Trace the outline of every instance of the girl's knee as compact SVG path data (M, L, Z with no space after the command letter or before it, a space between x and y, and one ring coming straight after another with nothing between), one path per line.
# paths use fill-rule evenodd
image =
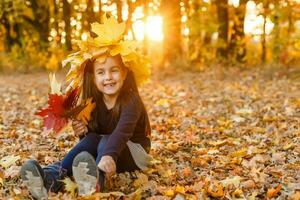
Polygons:
M94 142L92 143L96 142L99 142L101 138L102 137L98 134L94 132L88 132L86 136L82 138L80 142L82 143L89 142Z

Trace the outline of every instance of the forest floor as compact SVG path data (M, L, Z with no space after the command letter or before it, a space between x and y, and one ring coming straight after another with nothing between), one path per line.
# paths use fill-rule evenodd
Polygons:
M116 199L126 197L125 199L207 199L300 199L300 77L293 72L275 69L256 69L240 70L234 69L209 69L203 72L186 72L162 73L154 77L150 83L139 89L148 111L152 128L152 145L151 154L154 159L152 167L147 171L137 171L129 173L116 174L108 183L106 193L99 193L80 199ZM36 159L44 166L62 158L78 140L68 131L58 136L41 136L42 124L41 118L33 114L47 103L48 81L47 73L36 73L19 75L0 75L0 199L29 199L30 195L20 180L19 175L20 166L26 159ZM50 199L76 199L76 193L72 194L73 184L67 183L69 193L51 194Z

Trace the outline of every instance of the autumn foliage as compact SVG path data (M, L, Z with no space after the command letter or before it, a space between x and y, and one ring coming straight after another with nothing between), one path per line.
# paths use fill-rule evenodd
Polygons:
M70 90L64 95L53 94L49 94L48 107L40 110L36 114L43 117L44 122L44 126L48 129L53 129L54 133L58 133L66 126L70 119L76 118L82 120L86 124L88 123L90 116L91 112L95 106L95 104L91 102L91 99L89 99L82 104L77 107L77 103L79 96L79 88L77 88Z

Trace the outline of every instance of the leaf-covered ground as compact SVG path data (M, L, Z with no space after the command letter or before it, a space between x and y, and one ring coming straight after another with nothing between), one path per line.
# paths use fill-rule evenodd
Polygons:
M106 193L99 193L83 199L116 199L125 197L125 199L212 199L216 198L227 199L300 199L300 80L291 73L285 73L275 70L250 70L240 71L236 69L230 69L222 70L218 69L197 73L180 72L156 75L151 83L141 88L141 93L148 111L152 125L152 147L151 154L155 160L151 169L145 172L139 171L115 175L109 182ZM29 75L0 76L0 143L1 147L0 156L0 183L1 187L0 198L24 199L31 198L26 189L19 179L19 170L22 163L29 158L37 159L43 166L63 158L66 153L78 140L70 131L56 137L41 135L42 128L41 119L33 114L37 109L46 105L48 88L48 79L47 74L27 74ZM66 192L57 195L52 193L50 199L68 199L77 198Z

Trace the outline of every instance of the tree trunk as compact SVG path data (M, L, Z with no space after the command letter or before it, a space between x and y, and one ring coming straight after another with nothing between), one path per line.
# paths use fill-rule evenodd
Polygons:
M180 4L180 0L162 0L161 3L160 7L163 18L163 30L164 34L163 49L163 56L164 64L166 64L170 63L176 59L182 53L181 42L181 21Z
M144 31L144 35L143 48L144 54L148 54L148 52L149 40L148 35L146 31ZM145 0L144 9L144 24L147 25L147 20L149 13L149 8L148 1L150 0Z
M272 55L274 63L278 63L279 59L279 55L281 50L280 39L280 30L279 17L278 13L280 12L279 6L279 2L275 1L277 2L274 2L275 8L275 13L273 19L274 24L273 31L273 50L272 48L273 53Z
M217 11L219 24L218 33L218 41L219 45L217 51L217 56L219 56L226 59L228 55L228 27L229 23L228 10L228 4L227 0L216 0Z
M31 8L33 12L34 16L34 20L30 19L25 16L22 18L32 25L39 34L42 47L43 48L47 48L47 47L49 43L48 38L49 34L49 30L50 14L49 5L45 3L41 5L38 4L38 1L32 0L30 0Z
M65 24L65 30L66 34L65 39L66 43L65 41L65 46L67 50L71 50L72 49L71 38L71 28L70 23L71 11L71 7L68 1L67 0L63 0L63 17Z
M122 1L120 0L116 0L117 12L117 19L120 24L123 20L122 19Z
M288 41L291 35L293 31L294 32L295 29L293 21L293 5L291 5L291 4L288 0L287 2L288 6L288 10L290 11L288 15L288 33L287 37Z
M6 12L4 11L1 21L2 25L3 24L5 28L5 40L4 38L5 43L4 47L6 52L10 52L11 50L12 44L13 46L14 41L11 35L10 30L10 26L11 26L6 16Z
M239 7L235 9L234 22L233 29L230 41L229 50L234 59L241 63L245 63L246 50L246 46L244 28L244 24L246 9L246 5L248 0L240 0L240 2Z
M59 27L58 23L59 19L59 13L58 6L59 6L56 2L56 0L51 0L53 1L54 11L53 10L54 14L53 12L54 18L54 29L56 30L57 34L55 38L54 39L54 40L59 46L61 43L61 35L59 31Z
M126 23L126 31L124 32L128 33L131 27L132 23L132 15L134 11L135 7L134 9L134 4L130 1L132 0L127 0L128 8L128 15Z
M263 64L267 63L266 62L267 53L266 50L266 21L267 15L268 3L269 5L268 1L265 1L263 7L264 5L263 16L264 20L263 25L263 31L261 43L262 45L262 55L261 59Z
M102 9L102 4L101 0L99 0L99 9L98 16L96 22L97 20L100 24L101 22L101 18L103 14Z
M87 7L86 11L87 19L87 30L90 31L90 24L94 22L95 22L95 14L93 9L94 5L94 4L93 0L87 0Z

